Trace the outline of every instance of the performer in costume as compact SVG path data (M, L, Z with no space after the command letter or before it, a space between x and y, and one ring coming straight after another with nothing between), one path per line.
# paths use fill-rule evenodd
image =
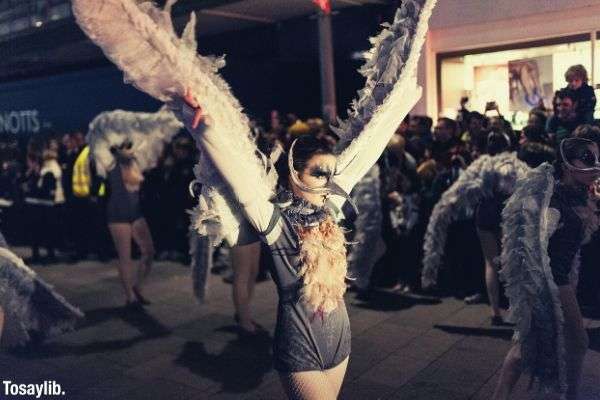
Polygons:
M133 308L149 304L143 295L143 282L150 271L154 255L154 247L149 228L140 208L139 190L144 179L142 172L153 167L156 163L164 146L179 130L182 126L170 111L163 109L156 113L136 113L119 110L101 113L90 124L87 139L99 175L107 178L108 184L107 217L109 229L117 250L119 275L125 292L126 305ZM132 238L140 248L141 260L138 268L132 260L131 247Z
M24 345L31 341L39 341L73 328L77 320L83 317L83 313L78 309L70 304L61 296L57 293L32 270L26 266L20 258L9 250L3 237L0 232L0 343L4 346L10 347Z
M477 214L478 227L496 232L497 228L493 217L498 207L502 207L504 196L512 194L516 181L524 176L529 169L526 163L520 160L515 153L504 152L494 156L486 155L481 156L470 165L450 188L444 192L440 200L435 206L428 224L423 246L424 256L421 278L423 288L430 288L437 283L438 271L444 256L448 228L454 221L472 218ZM494 258L498 255L495 248L490 252L485 252L487 246L483 245L483 249L486 256L486 276L497 274ZM493 317L499 316L497 278L496 279L496 290L489 290ZM486 282L490 283L489 277Z
M344 376L350 349L349 323L343 299L347 266L344 234L335 221L336 214L354 186L375 163L399 124L420 97L421 90L416 83L416 68L435 0L415 0L403 2L392 24L387 25L380 35L372 39L373 49L366 55L367 61L361 71L367 78L348 120L336 128L344 149L337 157L333 155L328 141L314 138L299 139L288 154L292 193L288 203L271 204L276 178L257 157L247 117L225 83L216 73L223 61L197 55L194 34L194 16L179 39L173 28L169 10L175 2L168 0L163 11L148 3L138 4L129 0L109 0L99 3L94 0L73 0L73 9L80 26L126 74L127 78L142 90L160 100L173 103L202 151L198 171L203 193L195 217L195 226L201 234L213 235L218 241L227 235L237 238L242 220L246 218L270 247L274 261L273 275L280 295L274 352L275 364L290 398L333 399L337 397ZM181 106L181 97L185 92L188 105Z
M538 382L543 393L556 392L570 400L577 398L582 362L589 343L575 294L580 247L598 227L597 197L590 189L600 176L599 152L597 143L588 139L570 138L562 141L559 146L559 157L554 165L544 164L528 173L517 185L503 212L503 230L501 279L505 282L507 295L510 301L509 317L516 325L513 345L505 359L493 400L507 399L522 370L531 375L531 379Z

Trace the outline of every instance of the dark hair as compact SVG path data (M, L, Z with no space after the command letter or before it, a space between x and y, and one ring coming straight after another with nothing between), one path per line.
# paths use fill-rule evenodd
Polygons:
M527 139L529 142L548 143L548 137L546 133L544 128L536 125L537 126L524 126L522 133Z
M588 124L584 124L577 127L573 133L573 137L591 140L595 143L600 147L600 127Z
M535 168L545 162L551 163L555 162L556 154L553 148L545 144L536 142L529 142L521 146L518 152L518 158L527 164L530 168Z
M313 135L307 134L298 137L293 150L293 166L295 170L299 172L304 170L309 160L316 155L325 155L334 154L333 148L330 141L329 141L324 138L319 138ZM287 180L290 173L287 154L289 154L289 149L287 149L288 153L285 155L280 157L275 166L279 176L280 184L287 187L288 183Z
M546 114L540 110L538 109L533 109L529 112L529 116L534 116L541 120L541 125L545 127L546 126L547 118Z
M568 88L564 88L559 90L555 93L555 98L557 99L561 99L568 98L572 100L572 102L576 102L576 97L574 91Z
M419 126L423 128L427 131L431 131L432 125L433 127L433 122L432 118L429 117L424 115L415 115L410 117L410 119L413 119L417 121Z
M446 127L450 128L453 132L453 136L456 136L458 129L458 125L455 120L445 117L441 117L443 118L439 118L438 122L439 122L443 123Z
M510 139L509 135L503 132L490 132L487 138L487 153L492 156L508 150L510 149L511 145Z
M485 122L486 117L482 114L476 111L472 111L468 113L467 120L470 124L471 119L478 119L482 121L483 122Z

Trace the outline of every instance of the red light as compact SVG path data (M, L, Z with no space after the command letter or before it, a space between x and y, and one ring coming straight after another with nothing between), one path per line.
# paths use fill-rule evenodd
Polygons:
M323 13L328 14L332 13L331 12L331 1L329 0L313 0L311 1L321 9Z

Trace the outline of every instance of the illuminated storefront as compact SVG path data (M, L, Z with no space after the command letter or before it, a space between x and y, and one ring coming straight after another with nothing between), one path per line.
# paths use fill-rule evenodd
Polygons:
M461 98L466 97L470 100L467 105L469 109L484 113L487 102L496 101L501 113L518 128L524 125L528 117L529 110L542 104L551 109L553 95L555 91L566 86L564 74L570 65L582 64L587 70L592 80L592 71L599 63L593 63L592 58L596 52L592 52L592 42L587 34L572 36L527 43L522 43L517 45L441 54L437 58L437 63L440 91L438 97L440 115L454 117Z
M549 2L545 0L508 0L501 2L489 0L447 0L439 3L432 17L426 45L419 69L418 80L424 91L424 95L413 111L414 114L424 114L434 117L445 116L454 117L460 106L461 97L469 97L468 109L484 112L488 101L496 101L501 113L518 128L526 121L528 111L542 100L547 108L552 108L551 102L555 91L565 86L564 73L570 65L581 64L587 69L591 85L598 87L600 79L600 0L572 0L568 2ZM596 118L600 118L600 109L596 109Z

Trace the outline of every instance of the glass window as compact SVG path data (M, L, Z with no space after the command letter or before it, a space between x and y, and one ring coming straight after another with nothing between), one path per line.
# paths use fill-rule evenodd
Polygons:
M564 74L568 67L575 64L582 64L591 72L591 40L507 50L480 52L475 51L464 55L452 57L441 56L440 77L441 81L440 112L443 116L454 117L459 106L461 97L469 97L468 109L483 113L488 102L495 101L498 105L500 112L518 129L525 125L529 110L543 102L546 108L551 108L554 91L566 86Z

